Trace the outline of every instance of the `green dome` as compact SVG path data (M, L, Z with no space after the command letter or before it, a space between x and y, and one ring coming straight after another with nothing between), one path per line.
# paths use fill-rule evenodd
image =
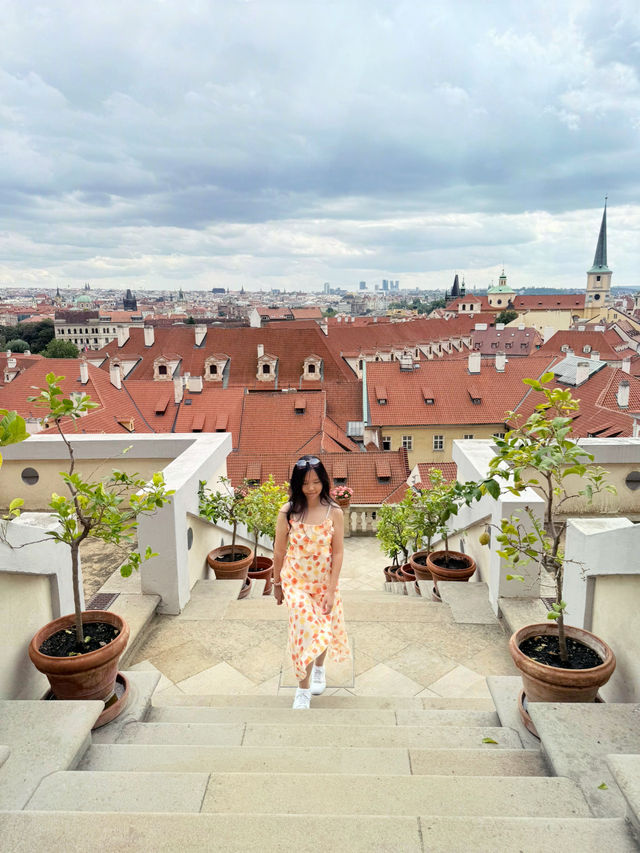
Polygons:
M93 301L93 299L89 295L83 294L79 296L73 301L77 304L81 303L85 304L94 302Z

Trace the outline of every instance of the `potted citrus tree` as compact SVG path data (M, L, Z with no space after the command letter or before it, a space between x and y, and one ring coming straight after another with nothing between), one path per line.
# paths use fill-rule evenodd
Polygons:
M615 488L606 482L606 470L591 464L594 458L571 437L572 418L579 406L569 390L550 386L555 376L546 372L540 380L528 379L522 380L543 398L525 423L519 424L512 412L507 416L517 424L504 438L496 440L496 456L491 460L489 476L480 489L495 495L500 489L500 480L506 481L507 492L520 496L530 486L544 499L544 520L540 520L530 507L524 506L523 515L502 519L496 538L500 546L499 554L515 570L533 561L553 579L555 594L547 622L528 625L515 632L510 640L510 652L523 677L524 693L528 701L594 702L599 688L609 680L615 668L615 657L608 645L592 633L565 623L566 603L563 596L565 567L564 538L567 520L562 514L563 505L580 495L590 503L596 493L604 491L615 493ZM523 575L513 574L506 578L524 581ZM568 477L578 483L572 491Z
M261 535L267 536L272 542L275 538L275 529L279 511L288 498L288 488L286 484L276 484L271 473L268 478L261 484L250 489L244 501L247 528L254 534L254 558L248 569L248 575L251 580L265 579L264 595L269 595L272 587L272 576L273 558L264 556L258 556L258 542Z
M247 506L245 500L249 492L249 486L246 481L236 488L232 486L230 479L223 477L219 477L221 491L208 489L204 482L200 482L200 515L215 523L222 520L232 526L232 537L231 544L213 549L207 556L207 563L214 572L217 579L241 579L247 581L248 567L252 563L254 555L252 549L236 542L238 524L247 521Z
M432 549L434 539L439 530L440 516L440 491L445 483L444 477L439 469L433 469L429 475L429 486L422 482L414 483L413 488L415 493L414 504L414 512L412 520L415 529L417 550L411 555L409 560L417 580L432 580L432 575L427 566L427 558Z
M384 569L386 581L402 581L411 579L402 572L406 567L410 568L409 555L417 549L416 541L421 541L421 534L416 525L414 504L415 494L412 489L408 489L401 501L396 504L382 504L377 514L377 526L376 535L384 552L393 562Z
M119 615L110 611L82 611L79 546L89 537L124 548L134 544L139 516L153 512L168 501L173 492L166 490L162 473L155 473L150 481L116 470L104 479L94 482L77 472L74 449L63 428L63 421L74 422L96 406L85 392L66 399L60 387L61 378L50 372L46 377L47 387L28 400L43 409L43 420L56 428L66 447L69 460L68 468L61 475L67 494L52 494L49 506L58 523L56 529L46 532L49 537L70 549L75 612L51 621L37 632L29 646L29 655L36 668L47 676L54 696L59 699L100 699L108 703L113 699L119 659L126 646L130 629ZM156 555L148 547L144 555L135 550L128 554L120 570L125 578L145 560ZM126 704L126 693L115 705L105 710L96 725L100 725L114 717ZM12 515L18 515L22 500L11 502Z
M424 501L429 509L428 518L431 535L440 537L444 543L444 550L430 551L426 559L426 566L434 579L434 595L436 599L440 598L437 585L439 581L467 581L476 572L476 563L470 555L449 548L449 537L453 534L449 527L449 520L458 514L459 509L463 502L469 503L478 493L478 486L475 482L463 483L457 481L447 484L441 476L432 490L424 496Z

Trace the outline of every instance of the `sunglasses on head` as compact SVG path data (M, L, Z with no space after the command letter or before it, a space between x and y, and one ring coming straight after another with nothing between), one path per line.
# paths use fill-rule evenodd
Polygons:
M320 461L317 457L313 456L306 459L300 459L295 463L295 467L299 469L312 468L320 465Z

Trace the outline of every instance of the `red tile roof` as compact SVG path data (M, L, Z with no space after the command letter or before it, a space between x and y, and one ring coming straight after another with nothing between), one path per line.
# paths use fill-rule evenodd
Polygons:
M562 347L567 347L579 356L585 354L589 358L592 352L599 352L601 361L622 361L625 356L614 349L615 345L620 346L626 343L614 332L597 332L590 329L584 331L574 330L564 330L558 331L541 346L538 352L551 355L562 356L567 350Z
M457 477L457 467L456 463L450 462L445 463L418 463L418 482L422 483L423 487L430 487L430 475L433 470L439 470L447 483L455 481Z
M401 371L399 362L368 364L368 398L371 424L379 426L470 424L487 424L502 423L506 412L513 409L523 397L522 378L541 376L553 361L548 357L532 356L525 358L507 360L504 372L497 372L494 366L483 365L479 374L469 374L466 360L421 361L419 368L409 371ZM388 397L386 405L379 405L373 389L383 383L387 386ZM426 404L423 390L427 383L433 395L434 404ZM480 404L473 403L473 397L482 399Z
M301 323L293 327L289 324L268 325L264 328L233 328L209 327L202 346L195 347L194 325L156 328L154 345L145 348L142 328L131 328L129 339L120 349L111 343L91 357L108 355L121 359L130 353L143 353L142 362L136 366L130 375L130 379L153 379L153 359L169 352L179 353L182 360L180 371L183 375L188 372L193 376L204 375L204 361L214 353L226 353L229 357L229 372L228 385L262 389L290 387L300 388L304 361L310 353L315 353L323 359L323 382L354 381L353 371L328 346L326 337L315 322ZM264 350L278 358L276 379L266 382L257 380L257 349L260 344ZM301 386L305 389L314 384L304 381ZM102 367L109 370L106 359Z
M305 407L296 411L296 403L302 395L278 392L272 393L250 393L243 396L242 420L238 448L241 452L254 451L267 452L276 448L280 451L301 454L311 452L347 450L359 452L359 448L333 420L326 415L326 397L323 391L304 393Z
M321 453L320 457L330 476L331 481L338 476L342 478L346 469L346 485L354 489L352 503L377 505L389 500L390 496L399 493L392 503L401 500L406 490L406 481L409 475L409 468L406 450L401 449L395 452L383 451L368 453ZM259 463L261 481L266 480L271 473L277 483L288 482L292 467L301 454L271 453L252 454L239 451L231 454L227 457L227 472L233 484L238 486L245 477L252 479L247 472L254 474ZM381 458L388 466L389 476L383 480L376 474L376 465Z
M618 436L627 437L632 435L633 425L632 413L640 411L640 379L626 373L619 368L607 366L590 376L588 380L577 387L559 383L555 386L571 391L573 397L579 401L579 410L573 418L572 429L574 437L608 437ZM540 401L540 395L533 392L527 392L520 404L514 409L526 420ZM619 383L624 380L628 381L630 386L629 405L626 409L620 409L617 403L617 391Z
M494 355L498 352L502 352L509 356L527 356L535 351L542 342L542 337L534 327L527 327L520 329L516 326L508 326L502 329L497 329L493 326L489 326L486 330L474 330L472 334L472 350L480 351L482 355Z

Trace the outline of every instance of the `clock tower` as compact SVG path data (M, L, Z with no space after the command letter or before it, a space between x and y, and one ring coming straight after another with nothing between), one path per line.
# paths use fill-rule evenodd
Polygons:
M585 319L592 319L605 313L611 302L611 284L612 272L607 265L606 203L606 198L596 250L592 267L587 272L587 285L585 297L585 306L584 315Z

